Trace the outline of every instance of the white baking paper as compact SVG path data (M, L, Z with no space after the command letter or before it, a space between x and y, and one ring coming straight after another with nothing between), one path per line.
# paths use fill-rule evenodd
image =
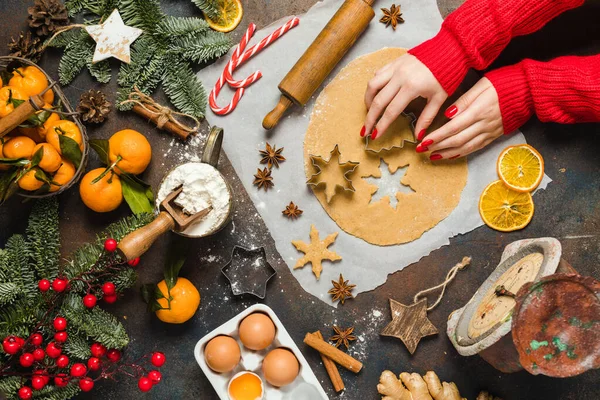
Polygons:
M416 241L396 246L378 247L345 233L328 216L305 183L303 152L303 140L318 91L304 109L295 106L273 131L266 132L261 125L264 116L277 104L280 94L277 85L299 58L344 1L326 0L315 5L304 15L300 17L300 24L235 72L235 79L242 79L259 68L263 73L263 78L248 89L235 111L227 116L217 116L207 109L207 117L210 123L223 127L225 132L224 150L273 236L277 249L305 290L325 302L331 304L331 296L326 293L331 287L331 280L337 280L340 273L357 286L353 294L371 290L384 283L388 275L416 262L434 250L449 244L449 238L469 232L483 224L478 211L478 199L486 185L497 179L496 161L500 151L510 144L526 143L523 134L517 131L496 141L481 152L468 157L469 176L459 204L450 215ZM324 86L351 60L384 47L399 47L410 48L437 34L442 22L435 0L404 0L401 5L404 21L395 31L377 22L381 13L376 6L376 16L367 29L329 77ZM303 254L297 251L290 241L300 239L308 242L311 223L315 225L323 238L330 233L339 232L338 240L330 247L344 259L335 263L324 261L321 279L317 281L311 270L310 264L301 269L293 270L295 263ZM287 160L273 171L275 187L269 191L258 190L252 183L260 159L257 151L264 148L266 141L286 149L283 153ZM199 77L210 89L219 76L230 56L226 56L198 73ZM296 222L283 218L281 212L291 200L305 211ZM249 45L254 44L285 22L288 17L256 33ZM218 102L220 106L226 105L234 92L224 87ZM539 188L545 188L551 180L546 176Z

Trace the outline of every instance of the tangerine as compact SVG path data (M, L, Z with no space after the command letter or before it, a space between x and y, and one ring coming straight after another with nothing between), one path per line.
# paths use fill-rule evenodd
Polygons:
M79 144L80 149L83 151L83 138L80 130L74 122L66 120L59 120L46 127L47 131L45 139L50 144L57 150L59 154L62 154L59 135L64 135L72 139Z
M180 324L185 322L192 318L199 306L201 297L199 292L196 288L188 279L179 277L172 289L168 290L165 279L158 283L158 290L166 297L156 300L164 309L156 311L157 317L162 321L167 323ZM171 298L170 302L166 299Z
M76 172L75 168L72 163L66 160L63 160L61 165L54 175L52 179L52 183L50 187L50 192L54 192L59 190L63 186L69 182L74 176Z
M26 136L17 136L10 139L4 143L3 148L3 154L5 158L14 159L24 158L31 159L34 152L34 148L36 147L36 143L30 138Z
M18 181L18 184L21 189L28 191L35 191L41 188L45 183L39 180L35 176L37 169L33 168L25 173Z
M38 133L41 138L45 140L48 132L48 129L56 122L61 120L59 115L55 113L51 113L47 120L40 126L37 129Z
M115 174L111 172L108 173L96 183L91 183L105 171L105 168L98 168L88 172L82 179L79 188L81 199L87 207L97 212L109 212L114 210L119 207L123 199L122 188L120 178Z
M11 100L20 100L25 101L29 98L23 93L23 91L17 87L5 86L0 89L0 118L5 117L13 111L15 107Z
M62 161L61 157L58 153L53 146L48 143L41 143L34 147L33 154L42 148L42 157L38 165L40 168L46 172L52 173L57 171L61 167Z
M48 87L48 81L45 74L38 68L34 66L27 66L25 67L20 67L13 71L13 75L9 82L9 85L20 89L27 97L39 94ZM52 101L54 96L52 94Z
M118 132L111 136L109 140L109 158L111 163L117 162L115 171L118 173L123 172L136 175L141 173L146 169L150 162L151 158L151 146L145 136L134 130L126 129Z

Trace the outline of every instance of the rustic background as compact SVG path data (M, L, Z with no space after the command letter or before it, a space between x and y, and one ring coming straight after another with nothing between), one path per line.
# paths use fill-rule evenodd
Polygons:
M130 354L139 355L158 349L165 352L168 362L163 370L164 381L146 395L141 395L134 380L125 378L116 383L106 382L83 398L128 399L150 398L163 399L215 399L214 391L194 360L193 347L198 339L254 302L254 298L232 298L228 284L220 272L235 244L265 245L271 262L279 275L270 282L265 303L273 308L300 347L331 398L377 399L376 384L382 370L425 372L433 368L443 380L456 382L463 396L473 400L479 391L485 389L508 400L563 399L591 400L600 398L600 372L594 371L575 378L560 380L530 375L524 372L509 375L500 373L478 357L465 358L458 355L443 332L450 312L464 305L497 264L504 247L514 240L533 237L552 236L562 240L564 256L580 273L600 278L600 176L598 166L600 159L600 124L565 126L540 123L534 119L522 128L529 142L542 153L546 161L546 172L555 182L535 196L536 214L532 222L524 231L503 235L484 227L452 239L450 245L435 251L417 263L390 276L386 283L374 291L362 294L335 310L305 293L280 258L266 229L244 191L239 179L252 179L249 172L238 178L224 155L219 167L230 180L237 195L237 210L231 227L208 239L190 241L191 252L182 273L196 284L202 295L202 304L194 319L180 326L165 325L147 313L137 291L131 290L123 300L108 308L122 320L131 337ZM535 35L514 40L495 65L511 63L525 57L546 59L556 55L573 53L588 54L600 51L599 3L595 2L561 16ZM389 320L388 296L407 304L418 290L438 283L448 269L466 255L473 256L473 267L459 274L440 305L429 316L442 333L423 340L413 357L397 339L380 337L376 334ZM318 355L300 343L306 332L321 329L326 337L333 322L343 326L355 325L358 335L364 334L369 340L356 346L354 351L367 367L357 376L342 370L347 389L341 396L334 395ZM154 161L143 177L156 188L165 171L180 162L182 147L171 148L172 138L154 129L132 113L113 112L105 125L87 130L91 138L107 138L119 129L131 128L145 133L152 144ZM61 230L64 255L86 242L110 222L127 214L126 205L107 215L95 214L83 206L76 188L61 196ZM253 21L260 28L284 16L304 13L316 0L242 0L246 9L242 27ZM0 4L0 55L6 54L6 43L26 26L27 8L33 0L2 0ZM16 198L0 208L0 245L13 233L22 232L31 205ZM139 284L160 281L168 237L164 238L142 259ZM64 89L72 104L76 104L81 93L93 87L101 88L114 100L116 81L104 86L95 83L83 72L73 83ZM189 1L161 0L166 13L179 16L201 15ZM50 49L39 64L56 78L59 52ZM440 11L445 16L461 4L462 0L438 0ZM389 7L392 0L377 0L374 7ZM238 28L231 36L236 43L243 30ZM382 318L374 318L373 308L384 311ZM89 166L97 166L98 160L93 155ZM115 78L118 65L113 64Z

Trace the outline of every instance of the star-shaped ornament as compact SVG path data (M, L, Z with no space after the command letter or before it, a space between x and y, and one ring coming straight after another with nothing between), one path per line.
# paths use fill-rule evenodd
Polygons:
M306 183L315 187L321 185L325 185L325 193L328 204L335 194L338 187L344 190L354 192L355 190L348 176L358 167L359 163L350 161L342 163L340 159L341 155L337 144L330 153L330 157L327 161L320 156L310 156L313 166L319 171L313 175Z
M391 336L400 339L405 345L410 353L414 354L420 340L424 337L434 335L438 333L437 328L431 323L427 317L427 299L423 298L414 304L407 306L400 303L392 299L389 299L391 309L392 321L379 333L383 336Z
M92 25L85 28L88 33L96 42L96 46L92 63L94 64L111 57L116 58L126 63L130 63L131 59L130 52L130 45L144 32L140 29L125 25L117 9L115 9L105 21L99 25Z

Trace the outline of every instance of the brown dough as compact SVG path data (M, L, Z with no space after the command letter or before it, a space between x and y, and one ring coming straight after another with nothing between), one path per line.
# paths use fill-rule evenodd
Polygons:
M367 84L377 70L407 52L403 49L387 48L356 59L343 69L322 92L317 99L306 134L304 144L305 171L307 179L317 172L310 159L310 155L319 155L327 159L335 144L339 145L342 162L350 160L360 163L350 177L356 192L339 191L328 204L321 186L312 188L315 195L331 218L346 232L375 245L393 245L413 241L447 217L459 203L462 190L466 184L468 172L466 158L432 163L426 154L415 153L414 137L408 119L401 117L390 127L382 139L393 145L402 145L398 137L405 138L402 148L396 147L376 153L365 150L365 141L359 134L367 111L364 102L364 95ZM377 186L366 182L365 177L380 177L380 158L388 164L390 172L394 173L397 169L409 165L400 183L412 187L413 193L397 193L398 204L395 209L390 206L388 196L371 204L371 197L377 190Z

